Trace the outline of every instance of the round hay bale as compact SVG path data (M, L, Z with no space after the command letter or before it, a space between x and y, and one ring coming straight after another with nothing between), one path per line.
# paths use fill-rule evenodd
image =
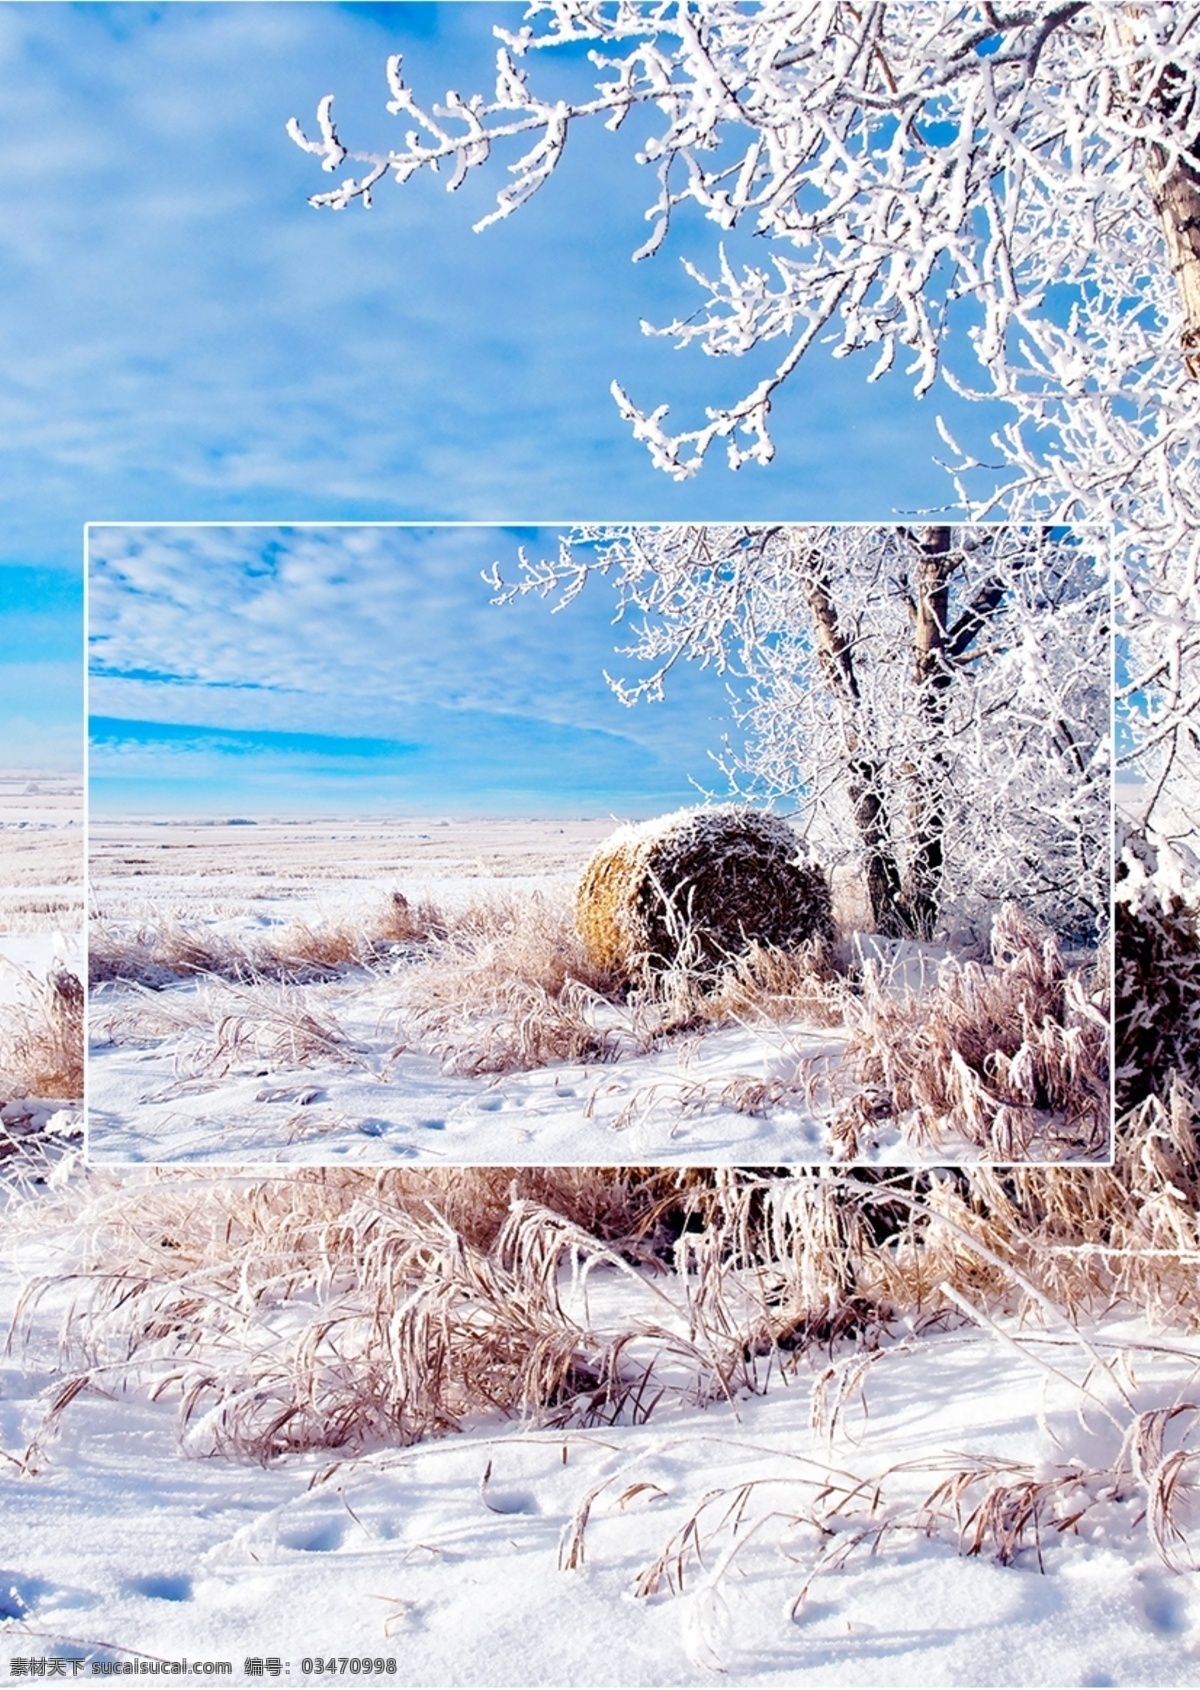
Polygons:
M592 963L631 982L644 974L682 966L695 975L713 975L756 943L790 950L811 939L833 939L830 888L822 868L805 862L798 837L784 821L772 815L738 806L689 809L620 829L599 847L584 870L576 895L576 924Z

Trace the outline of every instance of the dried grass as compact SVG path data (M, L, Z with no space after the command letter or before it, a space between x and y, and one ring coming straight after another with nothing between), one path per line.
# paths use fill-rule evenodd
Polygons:
M1077 1395L1092 1449L1107 1440L1110 1459L1074 1460L1068 1448L1054 1468L1005 1457L937 1455L867 1473L842 1471L829 1461L792 1455L781 1475L715 1488L700 1497L635 1583L639 1595L719 1586L748 1546L766 1536L787 1541L789 1557L804 1561L797 1538L809 1534L809 1567L792 1611L800 1610L816 1577L902 1533L946 1536L964 1554L988 1555L1007 1565L1028 1552L1041 1565L1045 1544L1117 1509L1126 1530L1144 1520L1151 1545L1176 1571L1200 1568L1196 1498L1200 1467L1200 1411L1195 1350L1178 1351L1183 1380L1179 1393L1147 1409L1129 1393L1126 1365L1140 1350L1133 1339L1099 1346L1087 1334L1087 1321L1137 1310L1159 1327L1200 1328L1200 1146L1193 1108L1177 1087L1169 1105L1152 1099L1121 1123L1114 1169L971 1170L970 1174L725 1176L711 1192L694 1194L706 1225L678 1236L676 1262L691 1265L698 1305L692 1317L713 1328L740 1329L748 1350L785 1368L820 1345L832 1356L812 1386L813 1423L831 1439L853 1400L864 1398L871 1375L899 1353L920 1351L923 1331L964 1317ZM599 1491L585 1497L564 1540L564 1565L582 1564L588 1521ZM751 1276L759 1294L752 1313L742 1295ZM904 1326L918 1335L895 1341Z
M1105 955L1085 969L1066 970L1053 935L1029 921L1015 906L1005 906L993 924L994 967L946 961L933 989L897 997L886 988L876 964L868 964L860 993L831 969L822 943L786 954L755 946L713 982L703 982L683 968L658 975L644 998L659 1008L659 1035L733 1023L764 1029L769 1022L782 1026L781 1052L788 1052L789 1026L851 1028L843 1061L795 1056L789 1076L743 1076L646 1086L634 1094L616 1122L623 1127L668 1104L680 1117L726 1108L753 1114L790 1102L827 1110L833 1159L854 1161L884 1121L894 1121L910 1144L937 1148L954 1138L978 1145L985 1160L1095 1160L1110 1154L1108 981Z
M675 1392L699 1400L764 1383L815 1350L867 1352L927 1323L1014 1320L1045 1330L1096 1365L1074 1324L1123 1306L1175 1326L1200 1327L1200 1146L1190 1102L1178 1090L1171 1106L1150 1103L1124 1123L1113 1169L1046 1168L881 1174L642 1169L463 1169L417 1173L309 1169L265 1179L159 1173L137 1185L99 1177L61 1205L64 1250L76 1254L75 1300L66 1323L67 1371L181 1394L185 1424L225 1451L265 1459L290 1448L353 1445L426 1435L495 1409L553 1423L644 1413L671 1358ZM627 1272L639 1269L634 1311L603 1333L590 1326L577 1294L580 1271ZM40 1204L34 1225L49 1227L50 1205Z
M80 1100L84 1089L84 990L78 978L66 968L58 968L42 981L26 974L24 1000L0 1007L0 1073L19 1096L56 1100Z
M83 925L83 901L80 895L29 895L0 889L0 925L6 933L43 933L57 929L63 931L76 930Z
M826 938L819 936L787 950L756 941L718 970L699 974L685 959L671 968L650 975L633 997L637 1002L657 1007L661 1033L675 1033L736 1024L781 1024L799 1021L807 1026L833 1027L845 1021L850 994L844 981L831 969Z
M640 1577L637 1590L717 1589L752 1543L781 1537L804 1570L795 1606L801 1608L816 1577L903 1534L937 1534L964 1552L1013 1562L1096 1525L1145 1530L1168 1566L1196 1565L1194 1486L1200 1461L1200 1412L1193 1387L1148 1406L1129 1390L1126 1346L1097 1343L1087 1330L1100 1317L1138 1312L1161 1327L1200 1328L1200 1140L1192 1101L1177 1084L1169 1102L1151 1099L1121 1122L1114 1167L895 1172L607 1169L300 1170L268 1179L158 1172L135 1184L98 1174L15 1217L44 1238L56 1221L72 1268L29 1291L17 1330L43 1297L64 1298L63 1377L41 1434L23 1458L29 1470L47 1462L55 1427L81 1390L133 1390L177 1400L186 1451L269 1462L301 1449L352 1452L443 1433L499 1413L550 1427L637 1422L670 1406L765 1390L778 1372L811 1373L813 1423L830 1438L895 1354L920 1352L925 1331L970 1323L1079 1396L1089 1456L1036 1465L1013 1456L936 1454L872 1471L846 1471L819 1453L789 1457L781 1474L702 1494ZM580 1566L601 1488L584 1495L564 1539L563 1565ZM608 1323L592 1319L586 1289L598 1277L629 1282L629 1298L606 1297ZM624 1469L622 1503L646 1488Z
M837 1127L850 1155L861 1127L880 1111L903 1119L907 1136L917 1143L937 1144L950 1131L961 1135L989 1156L1004 1161L1026 1159L1036 1145L1045 1158L1105 1154L1109 1148L1110 1000L1106 958L1089 970L1066 970L1054 934L1032 922L1015 905L1006 904L994 920L992 936L993 970L972 963L943 965L934 991L898 999L885 993L874 963L864 970L863 997L850 1005L851 1037L846 1058L857 1091L842 1109Z
M443 1432L476 1414L497 1410L550 1423L590 1423L649 1412L649 1360L638 1341L689 1361L695 1378L708 1379L714 1359L685 1335L639 1321L605 1334L567 1307L559 1285L564 1267L626 1269L623 1258L580 1223L584 1219L621 1232L636 1222L638 1176L568 1170L505 1176L489 1170L365 1177L322 1171L269 1181L157 1178L133 1188L93 1181L93 1196L75 1223L85 1244L64 1334L74 1375L95 1384L140 1383L154 1396L177 1394L188 1449L266 1460L296 1449L360 1447Z
M264 980L304 982L333 978L353 967L371 967L445 935L446 919L436 907L426 902L413 905L401 891L394 891L360 918L326 922L316 926L297 920L260 940L237 938L169 916L132 930L94 919L89 936L89 979L93 986L109 982L141 985L153 989L184 979L207 975L237 982Z
M824 942L815 940L788 953L756 942L719 971L701 974L686 963L646 974L634 991L620 974L596 965L565 908L538 892L477 904L453 918L448 934L403 976L397 1013L400 1028L410 1027L452 1072L477 1075L521 1072L553 1062L604 1062L649 1049L667 1037L740 1022L803 1020L816 1025L836 1025L842 1018L844 989L829 969Z
M633 1590L640 1597L693 1590L711 1598L752 1545L769 1537L806 1571L791 1607L791 1618L799 1618L817 1579L861 1555L875 1556L889 1538L921 1536L947 1537L962 1555L983 1555L1009 1566L1026 1554L1045 1572L1044 1550L1052 1539L1085 1532L1094 1521L1102 1535L1117 1519L1129 1528L1128 1500L1137 1498L1152 1546L1172 1571L1195 1571L1198 1566L1191 1476L1200 1464L1200 1412L1193 1401L1132 1413L1111 1441L1116 1446L1110 1462L1063 1462L1053 1468L1009 1458L934 1455L860 1476L819 1460L792 1455L781 1472L711 1489L695 1503L655 1557L636 1575ZM559 1564L568 1569L584 1565L589 1518L606 1484L594 1488L582 1501L564 1538ZM618 1508L647 1487L645 1481L629 1483L629 1469L621 1476L626 1489L613 1500ZM705 1663L721 1669L717 1656Z
M485 899L448 915L427 906L414 911L398 893L369 922L290 927L253 947L175 922L122 943L115 955L93 941L92 975L126 988L94 1005L94 1021L117 1043L174 1039L176 1071L192 1078L260 1059L295 1067L360 1061L365 1053L303 989L386 961L396 1048L418 1043L457 1075L500 1076L558 1063L602 1063L649 1051L669 1039L724 1026L832 1028L850 1022L852 1037L829 1124L837 1155L852 1161L880 1118L898 1119L910 1140L934 1147L954 1133L997 1159L1085 1157L1107 1150L1107 981L1064 969L1054 938L1008 906L994 924L995 970L946 964L936 990L900 1000L888 996L870 967L860 995L834 971L824 932L789 950L755 941L721 966L698 966L699 939L687 932L673 966L647 970L637 985L594 962L564 903L540 892ZM736 1076L683 1087L675 1101L681 1116L717 1107L759 1113L799 1095L809 1107L827 1078L798 1063L794 1080ZM188 975L205 980L200 994L179 1003L157 989ZM639 1093L628 1106L630 1120L657 1098Z
M618 1008L619 983L612 974L592 963L564 911L538 893L474 904L459 915L426 960L408 972L401 983L397 1016L400 1026L410 1026L451 1072L478 1075L525 1071L557 1061L605 1061L644 1041L631 1016Z
M1195 1567L1192 1499L1200 1456L1200 1413L1192 1392L1148 1408L1132 1400L1110 1355L1086 1335L1089 1321L1135 1312L1160 1328L1200 1330L1200 1144L1195 1090L1155 1069L1150 1092L1118 1121L1112 1167L979 1167L915 1172L615 1169L449 1169L424 1174L311 1168L264 1179L160 1172L135 1185L100 1175L29 1204L13 1225L59 1232L71 1269L32 1288L23 1312L70 1287L62 1337L66 1384L51 1403L51 1424L88 1385L175 1397L188 1450L266 1461L303 1448L356 1449L435 1434L497 1412L552 1426L643 1419L664 1403L765 1389L774 1374L827 1358L815 1377L813 1413L830 1431L898 1348L920 1346L922 1331L970 1322L1073 1386L1090 1419L1109 1428L1106 1457L1037 1468L1013 1458L943 1456L865 1476L789 1462L785 1502L752 1485L703 1496L643 1576L640 1589L678 1588L702 1556L718 1581L773 1523L813 1533L813 1557L798 1603L817 1574L901 1531L944 1534L965 1553L1033 1557L1123 1496L1137 1496L1151 1540L1168 1566ZM947 1114L957 1057L997 1112L1056 1107L1085 1121L1101 1063L1090 1030L1103 1022L1103 981L1071 983L1051 940L1012 914L1001 929L995 977L956 972L941 989L944 1028L924 1038L911 1005L866 1001L899 1065L874 1082L895 1106ZM478 973L478 1004L517 974L555 1000L576 984L603 996L601 981L581 974L552 911L539 933L522 912L485 908L439 939L429 967L446 969L432 1013L450 1013L464 979ZM584 1287L594 1275L636 1275L629 1311L602 1330L588 1318ZM582 1561L594 1492L583 1498L564 1552L568 1565ZM748 964L768 999L785 1000L793 988L760 959ZM1082 1033L1077 1052L1045 1026Z
M399 964L393 1011L398 1038L417 1038L453 1072L478 1075L525 1070L555 1061L606 1060L648 1036L620 1006L619 982L590 963L566 912L538 893L477 901L449 916L430 904L412 905L397 891L366 921L345 920L316 927L297 922L254 944L171 920L126 936L101 928L91 940L92 983L137 988L119 993L94 1012L115 1042L176 1038L183 1046L176 1065L200 1073L207 1048L213 1072L228 1072L232 1053L247 1050L297 1066L345 1052L350 1041L335 1032L329 1015L304 998L303 989L339 978L349 970ZM159 987L191 977L204 985L199 998L183 1003L158 998Z
M140 986L111 1000L102 1012L93 1006L93 1022L112 1043L150 1043L171 1040L175 1077L188 1080L246 1072L367 1065L369 1055L363 1046L348 1036L333 1015L313 1002L311 987L256 978L240 985L217 976L201 979L199 991L183 998L166 996Z

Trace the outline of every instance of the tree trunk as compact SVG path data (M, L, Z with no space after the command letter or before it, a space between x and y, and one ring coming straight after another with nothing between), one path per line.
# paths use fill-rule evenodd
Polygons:
M917 703L928 748L911 780L909 806L912 848L898 908L905 926L916 938L932 939L939 910L944 858L946 761L940 746L953 674L948 649L950 638L948 627L949 582L957 561L951 550L950 526L929 526L918 533L919 557L914 612L914 677L917 688Z
M1157 145L1151 149L1152 164L1149 174L1151 196L1162 227L1170 266L1181 299L1185 320L1181 335L1181 347L1185 369L1191 377L1200 379L1200 164L1186 154L1179 155L1172 166L1165 150Z
M796 558L814 625L819 667L830 690L842 703L847 717L847 789L856 828L864 851L866 880L873 920L879 933L896 936L908 930L901 906L901 878L882 793L886 771L877 760L861 755L859 734L853 720L861 700L852 649L839 624L831 583L817 555L809 551Z
M1190 376L1200 380L1200 126L1200 114L1192 109L1182 117L1192 125L1193 134L1181 138L1181 151L1174 155L1157 143L1149 148L1147 176L1151 198L1163 232L1169 263L1185 316L1180 342L1184 366ZM1160 73L1151 98L1164 117L1176 118L1186 82L1179 69L1169 64ZM1138 46L1137 23L1144 9L1127 5L1117 20L1117 31L1123 46Z

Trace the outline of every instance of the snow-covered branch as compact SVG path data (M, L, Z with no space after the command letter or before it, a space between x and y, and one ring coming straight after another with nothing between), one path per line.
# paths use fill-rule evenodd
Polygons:
M1134 5L1115 1L1008 8L951 0L853 4L848 0L551 0L530 6L525 26L501 36L493 97L452 95L427 112L389 64L393 111L414 123L401 146L380 152L348 152L323 101L317 141L292 133L333 172L348 159L366 168L313 203L341 207L368 196L378 177L449 168L452 188L509 142L523 147L487 221L507 215L550 181L572 127L598 117L615 128L637 107L654 127L637 155L653 174L644 257L668 243L675 209L694 205L719 231L711 265L688 267L701 296L698 310L651 331L720 356L741 356L779 341L784 349L735 404L712 407L698 426L677 428L614 381L617 405L660 469L679 478L693 476L719 441L732 467L772 459L771 405L819 338L844 357L870 354L870 380L901 369L922 395L941 381L960 394L1005 404L1010 414L985 451L952 445L951 465L963 514L1110 525L1132 683L1126 705L1132 754L1154 761L1191 729L1200 644L1200 0ZM571 102L534 92L531 61L586 42L595 68L595 96ZM745 263L734 230L759 237L767 258Z
M521 557L520 579L508 585L497 568L489 579L499 597L536 592L560 606L576 597L592 573L609 578L640 678L613 683L625 702L661 696L670 669L685 659L728 673L746 745L725 767L739 791L795 805L805 833L827 861L854 860L863 872L877 923L886 931L924 933L982 916L1006 898L1016 898L1064 931L1081 934L1104 924L1108 903L1110 598L1104 537L1007 527L582 526L565 536L555 558Z

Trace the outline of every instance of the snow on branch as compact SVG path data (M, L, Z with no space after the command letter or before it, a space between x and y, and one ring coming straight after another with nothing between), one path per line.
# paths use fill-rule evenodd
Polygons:
M855 860L864 874L881 930L928 936L952 919L983 924L1001 901L1014 898L1064 932L1093 935L1106 922L1108 901L1110 592L1105 536L1053 533L1042 528L650 525L583 525L563 537L556 557L537 558L521 552L518 580L507 582L497 564L488 579L500 599L533 592L563 608L598 574L616 590L616 620L630 631L624 651L640 668L640 678L611 682L624 703L661 697L672 669L685 659L728 675L744 744L722 766L739 792L796 806L802 830L827 862Z
M339 208L369 197L378 178L448 168L453 188L510 142L522 147L484 225L509 215L551 180L573 127L597 117L615 129L637 108L653 127L638 156L652 174L645 257L668 244L675 210L689 203L717 227L713 264L688 267L701 299L697 311L648 331L719 356L743 356L778 342L784 347L735 404L713 406L696 426L670 427L665 406L643 406L618 379L611 389L622 414L659 468L681 480L695 474L719 441L732 468L772 460L771 407L819 338L843 358L867 353L872 379L900 369L921 395L938 385L1009 408L988 449L954 451L949 462L961 511L982 517L1110 524L1131 668L1145 680L1127 698L1134 751L1191 731L1200 606L1200 0L1138 5L1109 1L1009 8L951 0L853 4L848 0L551 0L530 6L521 30L501 31L494 92L422 107L390 61L391 112L412 121L402 144L381 153L346 150L326 99L318 110L319 141L291 125L292 137L334 172L347 160L365 168L312 203ZM533 62L589 43L596 91L586 99L550 98L534 90ZM764 243L770 262L742 260L743 233Z

